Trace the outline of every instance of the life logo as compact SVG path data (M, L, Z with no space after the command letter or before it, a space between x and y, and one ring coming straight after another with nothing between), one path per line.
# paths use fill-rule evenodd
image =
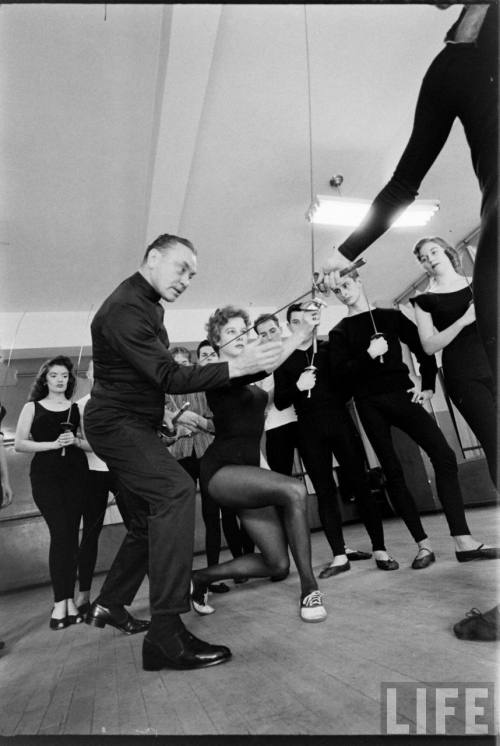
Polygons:
M495 735L495 688L493 682L382 682L381 687L381 733L389 735Z

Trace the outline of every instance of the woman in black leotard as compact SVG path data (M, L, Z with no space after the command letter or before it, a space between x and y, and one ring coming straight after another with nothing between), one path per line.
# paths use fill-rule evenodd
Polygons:
M430 282L427 291L410 300L414 306L420 339L424 350L430 355L442 350L442 367L447 393L476 436L484 450L492 480L496 485L496 466L498 457L496 439L497 403L495 383L486 354L477 330L470 280L460 272L460 262L457 252L445 240L438 237L427 237L418 241L414 249L415 256L430 276Z
M288 541L299 574L301 586L300 615L304 621L312 622L323 621L327 616L311 565L310 533L307 516L306 493L304 486L297 480L260 467L260 441L263 430L267 392L251 384L269 374L263 370L262 374L232 380L227 387L207 392L207 400L214 417L215 439L202 457L200 480L212 498L221 505L237 510L244 527L262 553L247 554L224 563L193 572L193 607L200 613L211 613L212 609L206 609L207 587L213 582L229 578L275 577L288 574L289 560L284 532L276 510L281 510ZM208 338L214 349L219 350L221 360L229 360L241 354L247 343L245 331L249 325L249 317L244 310L228 306L215 311L207 324ZM306 329L284 341L282 362L301 342L306 333Z
M49 567L54 594L54 606L49 625L52 630L61 630L69 625L83 622L83 618L78 612L73 599L77 568L79 527L82 514L86 476L88 470L87 459L81 449L87 443L77 436L80 419L78 405L70 402L76 381L71 360L64 356L58 356L43 364L33 385L28 402L23 407L17 425L15 440L15 451L35 454L29 469L33 498L49 528L50 534ZM64 432L63 423L70 423L72 429Z

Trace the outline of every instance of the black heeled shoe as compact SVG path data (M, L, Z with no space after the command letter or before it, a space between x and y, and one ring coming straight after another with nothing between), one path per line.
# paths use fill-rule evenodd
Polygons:
M49 623L50 629L54 631L58 631L66 628L69 624L67 615L63 618L58 619L51 617Z

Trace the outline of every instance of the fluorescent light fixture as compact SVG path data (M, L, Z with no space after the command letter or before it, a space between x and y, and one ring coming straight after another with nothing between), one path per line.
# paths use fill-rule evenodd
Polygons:
M319 224L352 227L358 226L366 215L371 204L370 200L354 199L344 197L325 195L318 195L306 214L306 219L315 224ZM408 207L390 227L413 227L424 226L439 209L439 200L417 200Z

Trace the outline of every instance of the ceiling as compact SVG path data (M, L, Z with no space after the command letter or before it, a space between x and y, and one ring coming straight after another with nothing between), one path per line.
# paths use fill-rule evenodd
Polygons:
M342 195L372 198L390 177L411 129L413 110L422 76L460 10L456 6L442 13L430 5L385 5L378 3L351 5L239 5L145 5L3 4L0 8L0 93L3 111L0 127L0 311L81 311L96 307L119 281L136 269L147 243L165 231L190 238L199 249L199 275L175 308L210 308L233 301L246 306L281 306L308 288L311 264L311 230L304 217L312 192L332 193L328 180L338 172L344 176ZM455 244L477 226L480 196L461 126L456 122L448 142L422 186L419 197L441 199L441 210L424 232L443 235ZM366 284L373 298L391 300L421 274L411 254L412 245L422 234L421 228L387 233L367 255ZM316 263L348 234L347 229L317 228L314 233ZM309 47L311 116L309 121L305 14ZM309 126L311 130L312 189Z

